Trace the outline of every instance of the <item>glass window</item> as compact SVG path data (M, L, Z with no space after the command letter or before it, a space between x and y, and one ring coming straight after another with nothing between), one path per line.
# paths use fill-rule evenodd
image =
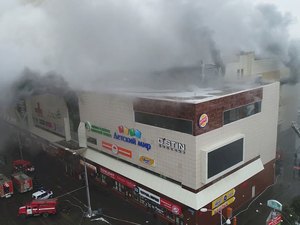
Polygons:
M207 177L210 178L227 169L242 161L243 159L243 147L244 139L242 138L238 140L214 150L208 153L208 172Z
M223 115L224 123L225 124L226 124L248 117L257 113L261 112L261 101L259 102L257 102L243 106L225 111Z
M171 130L178 131L183 133L192 134L193 130L192 125L192 121L188 120L181 119L168 117L158 115L150 114L139 112L135 112L135 122L139 122L140 123L158 127L165 128Z

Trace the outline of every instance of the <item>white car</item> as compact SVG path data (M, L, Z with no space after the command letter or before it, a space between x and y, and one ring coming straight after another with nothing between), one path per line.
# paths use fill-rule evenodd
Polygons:
M53 197L53 192L48 190L49 191L42 190L38 190L40 191L37 191L32 194L32 198L35 199L48 199Z

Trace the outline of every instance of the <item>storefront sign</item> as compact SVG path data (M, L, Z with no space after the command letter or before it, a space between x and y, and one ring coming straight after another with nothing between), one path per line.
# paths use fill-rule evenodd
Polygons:
M155 166L155 160L146 156L140 156L139 161L147 165L151 166Z
M181 207L165 199L161 198L158 196L150 192L139 187L136 187L135 190L135 192L139 194L141 196L163 207L169 211L176 215L180 215L182 214L182 210Z
M226 201L219 206L214 209L210 212L212 212L212 215L214 215L221 211L222 210L226 207L233 203L235 201L235 197L232 197Z
M219 206L223 203L229 199L234 196L235 193L235 189L231 189L231 190L227 192L213 201L212 204L212 209L213 209Z
M140 147L145 148L148 152L151 148L151 144L150 144L137 139L140 139L142 135L142 134L139 130L132 128L130 128L130 129L124 126L119 126L118 128L118 132L115 132L114 135L114 139L115 139L131 144L136 145Z
M279 211L282 211L282 205L279 201L275 200L268 200L267 202L267 206L273 209L275 209Z
M207 125L208 121L208 115L207 114L204 114L200 115L199 119L198 124L201 128L203 128Z
M185 144L174 141L164 138L158 138L158 141L159 147L174 151L176 151L176 152L185 154L186 147Z
M101 173L117 181L125 186L126 186L132 189L135 189L136 185L136 183L130 180L126 179L126 178L111 171L102 167L101 166L100 171Z
M282 216L279 212L275 211L271 211L269 214L268 218L267 216L266 224L269 225L280 225L282 221Z
M132 158L132 151L129 150L122 147L118 146L114 144L109 143L104 141L102 141L102 147L107 149L111 151L113 152L111 153L118 155L116 154L122 155L129 158Z
M181 207L175 204L174 204L171 202L162 198L160 200L160 205L162 206L176 215L180 215L182 214L182 210Z
M139 187L138 186L140 196L141 196L153 202L155 202L155 203L160 205L160 197L154 194L150 193L150 192L143 189Z
M97 133L104 136L108 137L112 137L111 132L109 129L104 128L93 125L88 121L86 122L85 123L85 128L89 131L93 131L91 132Z

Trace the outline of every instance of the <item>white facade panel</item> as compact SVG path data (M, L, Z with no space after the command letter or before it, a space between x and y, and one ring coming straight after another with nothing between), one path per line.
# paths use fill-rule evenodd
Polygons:
M65 127L65 119L69 120L68 109L64 100L62 97L57 96L49 94L34 96L30 97L31 105L31 114L33 125L42 129L47 130L56 134L63 136L65 136L65 129L70 130L70 127Z
M88 143L89 146L97 149L109 154L140 166L159 174L183 183L189 186L195 186L196 173L195 152L195 140L194 136L178 132L152 126L142 124L134 122L133 99L124 97L119 97L112 95L105 95L85 92L81 94L79 103L81 120L88 121L93 126L97 126L99 132L95 132L97 129L92 130L87 132L87 136L97 139L97 145ZM168 149L167 146L158 141L164 138L167 142L170 141L175 145L184 145L184 150L179 151L176 148ZM136 132L140 132L140 137L134 134ZM132 137L130 134L132 132Z

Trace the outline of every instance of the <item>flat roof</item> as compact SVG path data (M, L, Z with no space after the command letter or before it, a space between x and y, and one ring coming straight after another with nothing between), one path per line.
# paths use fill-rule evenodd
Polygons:
M108 92L103 91L104 94L108 94L119 95L138 98L143 98L156 100L175 101L173 102L190 103L195 104L214 99L234 94L252 90L262 87L263 85L252 82L250 83L243 83L239 84L239 83L221 86L219 87L209 87L203 88L196 86L190 86L184 89L178 90L172 89L164 90L145 88L134 89L126 88L119 88L115 90L110 89Z

